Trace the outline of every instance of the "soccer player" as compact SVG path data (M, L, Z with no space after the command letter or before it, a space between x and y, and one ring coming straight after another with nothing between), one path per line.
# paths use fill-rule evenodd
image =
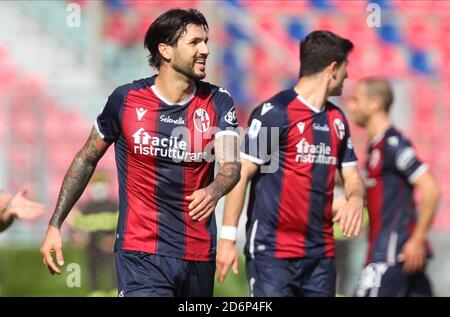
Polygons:
M253 111L249 120L250 127L241 147L241 178L238 184L226 197L222 232L218 247L217 263L218 281L222 282L231 265L237 273L238 253L235 242L236 227L244 202L245 190L249 181L252 180L248 210L247 237L245 249L247 274L251 295L258 296L335 296L335 281L336 277L334 256L333 221L340 221L344 236L349 237L358 234L361 226L364 195L364 187L356 166L357 159L353 151L348 124L343 111L329 101L328 97L341 95L344 81L347 76L348 55L354 46L350 41L327 31L314 31L300 42L300 78L294 87L283 91L264 102ZM331 209L336 169L340 171L343 178L346 201L333 218Z
M26 220L32 220L37 218L42 215L44 211L44 207L42 204L29 200L25 198L26 194L26 189L22 189L14 195L8 193L0 194L0 232L5 230L13 224L15 218ZM0 193L2 190L0 188Z
M411 142L393 126L388 114L393 100L393 94L389 83L384 79L373 77L361 80L357 83L349 105L349 110L355 123L364 127L371 138L368 147L367 172L367 200L370 222L369 245L366 262L357 290L357 296L432 296L431 287L424 271L428 257L432 255L427 239L427 234L437 208L439 199L439 187L427 166L418 158ZM417 188L421 191L421 200L418 210L415 205L414 192Z
M50 223L41 251L45 265L51 273L60 273L60 269L53 261L51 251L55 252L58 265L64 265L60 228L67 215L84 190L99 160L111 144L115 142L115 151L119 183L119 218L115 246L119 296L212 296L215 267L216 229L215 218L211 216L220 197L226 194L239 180L240 164L238 160L238 134L235 130L236 118L233 100L226 90L202 81L206 77L205 68L208 53L208 25L204 16L196 10L173 9L159 16L150 26L145 37L145 46L150 51L149 64L159 70L158 74L117 88L109 98L102 112L98 117L85 145L76 155L64 179L55 211ZM219 169L214 179L214 160L219 162Z

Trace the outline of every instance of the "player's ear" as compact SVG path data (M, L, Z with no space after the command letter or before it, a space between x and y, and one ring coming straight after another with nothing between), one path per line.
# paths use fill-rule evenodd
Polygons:
M379 96L375 96L374 99L375 104L377 112L378 111L383 111L384 113L385 109L384 102L383 98Z
M326 68L328 68L331 74L331 78L335 80L336 78L337 80L337 72L339 67L337 66L339 66L336 61L334 61Z
M162 58L166 60L166 61L170 61L172 57L173 51L172 47L170 45L163 43L159 43L158 46L158 50Z
M367 99L369 108L372 113L376 113L382 110L382 105L380 102L380 98L376 97L377 96L373 96Z

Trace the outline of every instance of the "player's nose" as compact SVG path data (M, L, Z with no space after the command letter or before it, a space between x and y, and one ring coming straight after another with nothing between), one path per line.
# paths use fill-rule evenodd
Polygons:
M204 56L206 58L209 54L209 50L207 44L204 42L202 42L199 47L199 54Z

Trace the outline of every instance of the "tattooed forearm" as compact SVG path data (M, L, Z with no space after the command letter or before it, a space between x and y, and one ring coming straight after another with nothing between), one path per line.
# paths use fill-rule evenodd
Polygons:
M87 141L81 150L77 153L66 174L63 181L54 213L50 221L50 225L60 228L63 222L76 202L80 197L88 183L95 169L98 162L110 145L104 141L102 139L95 128L93 128Z
M225 164L221 166L213 182L210 187L214 193L217 197L221 197L225 195L233 189L235 185L239 182L240 178L240 173L241 165L239 162L225 163Z
M216 158L220 166L219 170L213 182L209 187L212 189L217 197L221 197L225 195L239 182L241 165L239 161L239 151L238 138L228 135L226 135L216 140L215 145Z

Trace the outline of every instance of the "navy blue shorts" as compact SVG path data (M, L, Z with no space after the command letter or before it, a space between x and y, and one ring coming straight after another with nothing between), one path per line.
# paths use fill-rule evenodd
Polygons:
M253 259L247 259L246 268L251 296L262 297L334 297L336 292L336 267L334 258L314 259L299 258L289 259L282 259L267 257L257 256Z
M215 267L215 261L192 261L135 251L120 250L116 250L115 255L117 272L118 290L119 297L209 297L213 296Z
M403 271L403 265L399 263L389 267L386 263L371 263L365 267L361 275L356 292L356 296L363 297L431 297L432 293L431 284L424 271L413 274L408 274Z

